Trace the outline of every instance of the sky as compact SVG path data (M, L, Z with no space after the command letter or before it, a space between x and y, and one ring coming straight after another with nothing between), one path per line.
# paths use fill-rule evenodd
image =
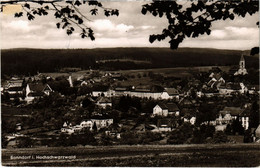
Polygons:
M92 41L88 38L82 39L79 34L79 30L75 32L70 36L67 35L65 30L56 28L57 21L51 12L48 16L37 17L32 21L28 21L26 17L16 18L11 14L0 14L1 29L0 40L2 49L15 48L61 48L65 49L86 48L98 48L121 47L169 47L168 39L159 42L155 41L152 45L149 41L149 35L154 34L160 34L163 29L167 26L168 21L164 18L155 17L150 14L142 15L141 13L142 5L150 2L138 1L118 2L112 1L114 2L103 2L103 5L110 8L119 9L119 16L106 17L100 10L98 16L91 16L89 13L90 8L81 8L81 11L91 20L86 22L86 25L90 26L94 31L96 40ZM259 13L252 16L248 15L245 18L237 17L233 20L217 21L212 24L212 31L210 35L202 35L198 38L187 38L181 43L179 47L187 47L210 48L226 49L247 50L259 45L259 28L255 25L259 17ZM186 4L185 0L178 3Z

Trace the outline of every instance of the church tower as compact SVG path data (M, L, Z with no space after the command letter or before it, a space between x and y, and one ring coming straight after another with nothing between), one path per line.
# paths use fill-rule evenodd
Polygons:
M243 55L242 53L239 63L239 68L237 72L236 71L234 75L244 75L248 74L246 69L245 66L245 60Z
M243 70L245 69L245 60L243 55L242 53L241 58L239 64L240 65L240 69Z

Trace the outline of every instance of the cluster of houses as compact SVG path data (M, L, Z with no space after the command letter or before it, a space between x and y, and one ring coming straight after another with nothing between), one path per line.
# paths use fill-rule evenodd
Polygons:
M88 121L83 121L78 125L72 126L72 124L67 122L64 122L62 129L61 127L61 132L64 133L70 134L84 132L86 130L92 131L96 129L97 131L103 128L105 128L113 124L113 119L108 117L109 116L93 116L92 119L86 120Z
M258 85L247 85L242 82L228 82L222 77L222 73L220 72L212 72L209 76L210 80L206 83L208 84L203 85L202 90L197 92L197 96L201 97L202 96L212 97L215 96L228 96L232 94L247 94L245 93L252 94L260 94L259 87ZM236 76L240 75L244 75L248 74L248 73L245 67L245 60L243 54L239 62L239 69L232 75ZM209 89L204 89L207 88L212 88L211 90Z
M13 77L10 80L6 81L6 83L2 86L1 91L2 89L1 94L8 93L10 100L14 100L17 99L27 101L25 102L30 103L35 99L39 98L45 95L49 95L53 91L49 85L48 84L44 84L41 82L28 82L28 79L26 83L25 77L24 79Z
M159 116L157 125L147 125L139 126L138 130L143 131L148 129L154 132L165 132L170 131L178 126L177 120L174 118L181 118L184 122L188 122L194 125L196 121L196 110L191 107L197 102L194 100L189 100L189 92L184 92L179 89L166 87L164 88L159 88L135 86L129 87L114 87L98 89L94 89L91 94L92 97L97 97L94 103L105 110L108 106L113 107L111 99L113 97L127 96L159 100L158 104L154 106L152 113L150 117L154 117ZM203 85L200 91L196 91L196 95L199 97L227 96L235 93L246 94L244 93L255 94L260 94L258 86L250 87L241 82L239 83L227 82L222 76L221 72L212 72L209 76L210 80ZM13 100L16 98L22 99L29 103L34 102L32 101L45 95L48 96L54 90L46 83L44 84L38 81L30 82L17 78L13 78L4 85L3 92L9 93L10 99ZM230 124L238 118L242 123L243 127L246 131L249 127L249 115L248 108L232 107L226 107L221 110L215 120L210 122L210 124L214 125L217 130L225 130L228 124ZM75 133L79 133L85 130L89 130L107 128L116 129L112 127L113 123L113 119L108 116L92 116L90 120L83 121L78 125L72 125L66 121L61 129L62 133L72 134ZM245 60L242 54L239 64L240 68L232 75L246 75L247 71L245 67ZM87 85L90 83L100 82L100 79L95 77L86 81L83 77L79 77L77 80L81 82L79 86ZM122 78L121 74L117 73L107 73L103 76L115 79ZM70 87L73 87L73 81L71 76L69 76L68 80ZM135 126L126 122L121 124L122 129L124 125ZM196 85L195 81L192 85Z
M179 98L179 91L174 88L164 88L164 90L162 91L153 91L148 87L144 88L135 88L134 85L131 89L123 87L116 87L115 89L103 90L96 90L92 91L92 95L95 97L103 95L103 96L107 97L126 96L137 97L141 98L162 99L174 99L178 100Z

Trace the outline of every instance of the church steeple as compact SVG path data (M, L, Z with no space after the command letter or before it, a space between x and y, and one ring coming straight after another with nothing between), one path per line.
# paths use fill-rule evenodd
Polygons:
M242 53L239 63L239 68L237 72L236 71L234 75L244 75L248 74L246 69L245 66L245 60L243 55Z
M245 60L243 55L242 53L239 64L240 65L240 69L243 69L241 70L245 69Z

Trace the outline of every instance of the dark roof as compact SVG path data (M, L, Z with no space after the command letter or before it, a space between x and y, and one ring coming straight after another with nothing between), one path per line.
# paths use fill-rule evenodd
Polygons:
M23 81L22 79L18 79L16 80L12 79L8 82L11 83L21 83L22 85Z
M165 105L167 104L162 103L158 103L158 106L163 109L167 109L169 108Z
M242 113L239 114L239 116L240 116L243 117L241 116L248 117L250 116L250 108L247 108L243 110Z
M236 90L240 90L241 88L240 84L238 83L234 83L228 82L230 83L226 84L226 88L229 89Z
M22 94L16 93L14 94L9 94L9 98L18 98L24 96Z
M28 84L31 91L36 92L43 92L46 87L48 86L49 88L49 85L48 84L38 83L30 83Z
M23 91L23 87L12 87L7 90L9 91Z
M167 118L163 119L158 119L157 126L159 127L163 125L167 125L168 127L172 126L172 120L170 119L165 119Z
M226 112L231 114L231 116L236 116L240 115L243 111L244 110L239 107L226 107L220 112Z
M44 96L44 93L42 92L30 92L28 95L28 96L33 97L37 97Z
M178 106L174 103L169 103L165 105L168 107L168 111L170 112L179 111L179 110Z
M101 98L98 98L97 102L100 103L111 103L112 102L109 98L103 97L99 97Z
M210 80L207 84L209 85L207 86L212 86L215 82L216 81Z
M151 90L149 89L143 89L139 88L141 89L136 89L132 92L151 92Z
M181 104L188 105L192 105L193 104L191 100L188 98L184 98L180 100L179 103Z
M118 87L114 89L116 90L114 91L126 91L128 89L126 88L122 88Z
M95 119L99 120L106 119L113 119L107 115L94 115L96 116L92 116L91 119Z
M173 88L165 88L165 90L170 96L173 95L178 95L179 93L177 89Z
M219 73L217 73L213 75L213 79L214 77L217 81L218 80L223 76Z

